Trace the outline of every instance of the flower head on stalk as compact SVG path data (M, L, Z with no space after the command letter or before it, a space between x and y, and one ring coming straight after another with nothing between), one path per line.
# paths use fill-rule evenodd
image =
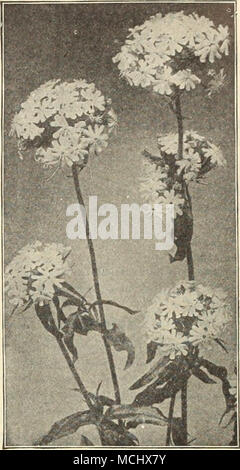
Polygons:
M221 341L221 335L224 329L230 320L229 308L226 299L226 294L219 289L214 290L198 285L193 281L182 281L175 287L162 292L155 297L152 304L147 310L145 323L148 342L155 342L159 347L159 351L162 355L167 356L172 360L177 356L181 355L186 356L192 347L197 347L200 351L207 347L211 341Z
M213 168L225 166L226 162L220 149L200 135L193 131L185 131L183 138L183 157L179 159L178 150L178 135L172 133L158 137L158 146L160 152L158 156L153 156L145 150L144 154L145 156L143 166L143 171L140 180L140 191L145 201L151 204L158 203L174 203L176 206L175 215L181 212L181 207L184 203L183 199L182 187L180 183L180 176L187 183L194 181L198 182Z
M108 144L109 136L117 124L117 118L111 106L111 101L103 96L93 83L89 84L84 80L75 80L69 83L58 80L51 80L32 92L25 102L21 104L21 109L13 118L10 134L17 136L19 148L23 151L31 148L34 149L35 159L46 168L57 167L57 168L70 167L75 163L85 165L90 154L99 154ZM23 158L22 152L19 157Z
M195 89L196 85L206 81L208 66L212 68L223 55L229 55L229 31L227 26L215 26L211 20L203 16L199 17L196 13L186 15L182 12L169 13L164 16L160 13L151 17L141 25L129 30L129 34L119 53L113 58L113 62L118 63L120 74L132 85L147 88L161 95L171 96L178 90L187 91ZM202 70L204 73L202 78Z
M65 280L65 275L69 273L70 269L67 258L70 253L71 249L59 243L46 244L37 241L22 248L7 266L5 272L5 290L8 295L10 303L17 307L25 307L29 304L36 303L42 305L51 301L55 294L55 287L61 288Z

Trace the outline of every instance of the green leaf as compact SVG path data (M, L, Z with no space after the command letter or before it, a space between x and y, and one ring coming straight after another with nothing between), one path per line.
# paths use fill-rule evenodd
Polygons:
M108 409L105 415L109 418L114 419L122 419L127 420L126 426L129 430L130 427L135 427L140 424L145 423L157 425L166 425L167 419L159 409L155 407L139 407L131 405L116 405Z
M199 368L195 367L196 368L192 368L192 374L196 377L201 381L207 384L216 384L216 382L209 377L204 371Z
M94 445L89 438L87 438L84 434L83 436L82 434L81 439L80 445L83 446L94 446Z
M134 390L143 387L143 386L148 384L154 380L154 379L160 375L160 370L169 362L169 358L166 356L162 358L151 368L151 369L133 384L130 388L130 390Z
M127 351L127 360L124 368L125 370L131 366L134 361L135 357L135 350L133 344L129 339L124 332L122 332L118 326L114 323L112 329L110 330L106 330L105 335L105 336L109 343L113 346L116 351Z
M96 424L96 420L97 420L96 416L92 411L88 410L89 411L84 411L75 413L64 418L57 422L51 427L50 431L35 443L35 445L46 445L50 443L55 440L74 433L82 426L90 424Z

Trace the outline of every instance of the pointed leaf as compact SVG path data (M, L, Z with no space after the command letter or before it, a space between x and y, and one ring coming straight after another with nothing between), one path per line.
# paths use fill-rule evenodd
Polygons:
M147 363L151 362L154 358L156 354L158 348L158 344L152 341L147 344L147 358L146 363Z
M185 438L185 429L182 420L182 418L173 418L172 421L172 436L171 434L172 440L175 446L184 446L186 445Z
M235 413L234 418L235 418L234 423L233 429L233 433L231 441L229 444L231 446L237 446L238 444L238 424L237 413Z
M173 370L171 369L167 372L173 376L170 379L166 381L162 378L157 380L152 384L147 387L134 398L133 405L136 406L150 406L156 403L162 403L166 399L170 398L172 395L177 393L183 386L190 376L191 374L189 370L183 370L179 369L179 373L173 374Z
M138 438L128 431L121 425L117 424L112 421L108 419L104 419L98 427L99 431L101 437L102 445L109 446L136 446L138 442Z
M236 401L235 397L230 393L231 386L227 378L227 370L225 367L219 366L201 357L200 362L200 366L204 367L210 374L220 379L222 383L222 391L225 399L226 407L226 413L227 413L235 407Z
M89 392L90 398L92 398L95 403L101 406L113 406L111 405L115 404L115 400L112 399L106 396L102 395L95 395ZM79 389L75 389L78 390L79 392Z
M62 336L62 335L58 330L54 322L50 308L48 304L41 306L38 304L35 305L35 310L38 317L45 329L55 337Z
M185 194L185 203L183 209L183 214L181 215L178 214L174 221L174 242L177 248L177 252L173 258L170 254L170 262L178 261L182 261L186 256L187 251L187 247L192 238L193 232L193 220L189 203L187 200L187 196Z
M79 303L77 299L76 301L72 299L67 299L67 300L63 302L62 306L62 310L64 307L71 306L79 306Z
M122 419L127 420L127 428L135 427L139 424L145 423L159 425L165 425L167 421L166 417L162 413L158 408L152 407L139 407L131 405L116 405L108 409L105 415L106 416L112 419Z
M86 300L75 288L65 281L62 285L63 285L63 287L67 289L82 300L84 302L86 302Z
M195 367L196 368L192 368L192 374L196 377L201 381L207 384L216 384L216 382L209 377L204 371L199 368Z
M90 305L89 310L90 310L97 305L110 305L116 307L125 311L132 315L139 313L139 311L130 309L129 307L122 305L114 301L110 300L104 300L100 301L96 301L92 304Z
M80 445L83 446L94 446L94 445L89 438L87 438L84 434L83 436L82 434L81 439Z
M76 432L80 426L91 424L96 424L96 417L94 413L89 410L88 411L78 412L68 416L58 421L51 427L50 431L35 443L35 445L46 445L59 438L72 434Z
M148 384L153 381L157 376L158 378L160 374L160 370L169 362L169 357L165 356L166 357L161 358L151 369L133 384L130 388L130 390L134 390L143 387L143 386Z
M55 295L53 298L53 301L57 312L58 328L62 327L61 326L61 320L64 324L65 323L67 319L63 312L61 307L60 306L59 298Z
M108 341L114 347L116 351L127 351L127 360L124 369L126 369L130 367L134 361L135 357L135 350L133 344L129 339L124 332L121 331L119 327L115 324L113 324L113 328L112 329L105 332L105 336Z
M77 350L74 344L74 333L78 333L86 336L88 332L92 330L96 331L100 331L100 325L86 312L81 313L77 311L77 312L70 314L66 320L65 324L62 330L64 333L64 341L69 351L73 357L73 361L76 361L78 357Z

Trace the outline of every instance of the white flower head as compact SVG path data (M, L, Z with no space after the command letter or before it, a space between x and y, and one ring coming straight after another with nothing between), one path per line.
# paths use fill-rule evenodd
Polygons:
M69 273L70 269L66 258L67 258L71 250L69 247L66 247L59 243L45 244L38 241L22 248L14 258L7 266L5 272L5 290L8 295L10 303L17 306L23 306L30 302L38 303L41 302L48 303L53 297L55 293L55 287L61 288L65 280L65 275Z
M113 58L113 62L118 64L120 74L132 85L144 87L162 95L172 95L174 88L189 91L193 89L202 81L199 77L189 69L189 60L195 55L199 60L199 71L202 63L208 62L212 65L216 60L229 53L229 33L228 28L221 25L216 27L213 22L204 16L200 17L196 14L185 15L183 11L174 13L169 13L164 16L160 14L151 17L141 25L131 29L127 38L119 53Z
M196 347L202 349L208 346L212 341L221 340L221 335L231 318L228 305L226 301L226 295L219 289L214 290L196 283L195 281L180 281L173 289L164 290L157 294L149 308L147 309L145 325L148 341L153 341L159 345L159 351L164 355L169 355L170 360L180 355L186 356L191 348Z
M85 80L75 80L71 82L62 82L58 80L53 80L42 85L31 93L25 102L21 104L21 109L13 119L10 134L17 137L23 149L32 148L35 154L35 159L45 167L57 166L59 167L70 166L74 163L81 164L86 161L87 157L90 153L100 153L108 144L108 137L117 124L117 118L111 106L110 101L106 99L93 83L88 84Z
M161 158L166 161L170 156L174 162L175 159L177 176L183 174L183 179L188 182L191 181L196 181L212 169L218 167L225 167L226 162L220 149L215 145L208 141L204 137L193 131L186 130L184 134L183 139L183 155L180 159L178 152L178 134L171 133L158 136L158 142Z

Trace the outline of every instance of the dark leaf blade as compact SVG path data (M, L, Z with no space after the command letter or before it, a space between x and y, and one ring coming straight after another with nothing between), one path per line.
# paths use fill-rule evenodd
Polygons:
M66 323L65 321L65 325L63 328L64 335L63 339L66 346L69 351L72 355L73 363L74 361L75 363L78 358L78 353L76 348L74 344L74 334L76 330L77 313L75 313L68 316Z
M220 380L221 380L222 384L222 390L224 397L226 405L226 409L225 412L222 417L231 410L235 408L236 404L236 400L235 396L230 393L230 391L231 387L227 377L227 370L224 366L219 366L203 358L201 358L200 363L200 365L206 369L209 373Z
M38 304L35 305L35 310L38 317L45 329L54 336L56 337L61 336L61 334L58 330L54 322L50 308L48 304L41 306Z
M172 432L171 434L172 440L175 446L184 446L186 445L185 440L185 430L184 425L182 421L182 418L173 418L172 421Z
M229 444L229 446L237 446L238 444L238 424L237 413L234 413L234 420L233 433L232 438Z
M145 423L149 424L160 425L166 425L167 419L159 409L155 407L139 407L131 405L115 405L108 409L105 415L109 418L114 419L122 419L127 420L127 428L135 427L139 424Z
M174 369L168 368L167 374L165 370L165 374L166 375L162 374L161 379L158 379L147 387L141 392L138 393L133 402L133 405L138 407L145 406L151 406L154 404L160 404L165 400L169 398L174 394L178 393L184 385L186 381L190 378L191 373L188 369L184 370L179 369L179 371L174 373ZM172 378L167 379L168 375Z
M62 309L69 306L77 306L77 307L79 306L79 302L72 299L68 299L64 301L62 305Z
M174 222L174 240L177 250L174 257L170 255L170 262L181 261L185 259L187 251L188 246L191 241L193 233L193 221L190 207L188 202L185 198L185 203L183 209L183 214L181 215L178 214Z
M131 433L121 425L117 424L110 420L105 418L98 427L102 443L102 445L109 446L135 446L138 444L138 440L136 436Z
M135 390L149 384L151 382L157 377L157 378L161 379L161 377L168 377L170 376L165 376L165 371L166 373L167 369L165 369L161 372L160 372L162 368L168 364L169 360L170 359L166 356L162 358L151 368L151 369L133 384L130 388L130 390Z
M151 362L154 358L156 354L158 348L158 344L152 341L147 344L147 358L146 363L147 363Z
M96 416L89 410L88 411L78 412L68 416L58 421L51 427L50 431L39 440L35 442L35 445L46 445L62 437L70 435L74 433L82 426L90 424L95 424L96 420Z
M193 368L192 369L192 374L196 377L201 381L207 384L216 384L216 382L209 377L204 371L199 368L195 368L197 367Z
M58 326L59 329L61 326L61 322L65 323L67 319L63 312L62 308L60 306L59 298L56 296L53 297L53 302L55 306L57 314Z
M83 446L94 446L94 444L92 442L87 436L83 435L82 434L81 439L80 445Z
M130 367L133 363L135 358L135 349L132 342L130 340L126 335L125 333L121 331L119 327L115 324L113 324L113 328L110 330L106 330L105 335L105 337L108 341L114 348L117 351L126 351L127 353L127 360L124 368L125 370Z
M62 330L64 334L64 341L69 351L73 357L73 361L77 361L78 355L77 350L74 344L74 334L77 333L82 335L86 335L90 331L101 331L100 326L97 321L92 318L88 313L82 312L83 313L77 312L70 314L66 320L64 326Z
M82 302L86 302L86 300L75 288L65 281L62 285L63 285L63 287L67 289L76 296L82 300Z
M135 314L139 313L139 311L131 309L128 307L111 300L104 300L104 299L101 301L96 301L89 306L89 310L90 310L98 305L108 305L116 307L125 311L131 315L135 315Z

